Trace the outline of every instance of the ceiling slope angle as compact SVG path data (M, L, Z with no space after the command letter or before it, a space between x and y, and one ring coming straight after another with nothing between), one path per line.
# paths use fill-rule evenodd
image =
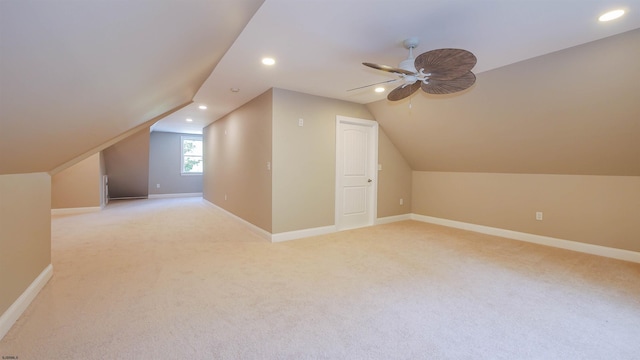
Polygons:
M114 138L161 115L191 102L197 91L261 5L263 0L209 1L200 0L114 1L87 0L82 1L4 0L0 4L0 174L46 172L85 154Z

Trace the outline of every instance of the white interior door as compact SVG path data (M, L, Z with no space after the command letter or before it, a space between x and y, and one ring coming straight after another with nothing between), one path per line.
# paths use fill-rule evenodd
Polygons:
M377 209L377 157L378 135L378 123L374 121L338 116L336 122L336 226L338 230L342 230L373 225L376 217Z

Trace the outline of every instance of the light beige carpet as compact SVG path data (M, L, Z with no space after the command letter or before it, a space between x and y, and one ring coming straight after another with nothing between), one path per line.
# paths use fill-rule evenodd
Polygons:
M0 355L31 359L484 359L640 359L640 265L416 222L408 221L275 244L260 238L197 198L124 201L112 203L103 212L52 218L52 255L55 275L0 343Z

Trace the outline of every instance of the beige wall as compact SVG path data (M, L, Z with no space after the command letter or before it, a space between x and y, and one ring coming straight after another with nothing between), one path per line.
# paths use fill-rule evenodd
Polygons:
M149 159L149 153L150 133L148 128L144 128L119 142L103 150L107 174L109 178L109 198L144 197L148 197Z
M271 171L267 169L267 163L271 162L272 142L271 138L272 126L272 92L271 89L203 129L204 147L203 197L210 202L269 232L272 230Z
M337 115L366 119L374 119L364 105L273 88L273 233L277 233L333 225L335 221L335 157L336 119ZM300 118L304 119L304 127L297 126Z
M51 217L50 213L51 203L51 177L45 173L29 173L31 174L0 175L0 314L4 313L10 306L51 262Z
M185 134L153 131L150 135L149 166L149 194L202 193L202 175L181 175L181 136L192 136L194 135ZM156 187L159 183L160 187Z
M378 162L382 169L378 173L378 199L377 216L380 218L411 213L412 205L412 170L407 162L395 146L390 140L382 128L380 126L379 133L379 139ZM403 199L403 205L400 204L400 199Z
M569 240L640 252L640 177L565 175L476 173L421 172L415 171L413 175L413 212L418 214ZM535 211L543 211L543 221L535 221Z
M335 221L335 132L337 115L368 119L373 118L364 105L279 89L272 89L204 129L205 155L203 194L205 199L273 234L333 225ZM411 206L411 169L395 147L381 130L379 150L379 158L383 166L383 171L379 172L378 207L378 217L410 213ZM300 117L305 121L303 126L298 125ZM405 202L403 206L398 204L401 197ZM271 163L271 170L267 170L267 162Z
M96 153L90 157L56 174L51 177L51 209L67 208L98 207L102 205L101 201L102 197L101 153Z

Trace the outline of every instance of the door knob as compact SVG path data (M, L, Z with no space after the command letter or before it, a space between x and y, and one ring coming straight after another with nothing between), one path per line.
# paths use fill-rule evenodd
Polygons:
M368 183L371 183L372 181L372 179L368 179Z

